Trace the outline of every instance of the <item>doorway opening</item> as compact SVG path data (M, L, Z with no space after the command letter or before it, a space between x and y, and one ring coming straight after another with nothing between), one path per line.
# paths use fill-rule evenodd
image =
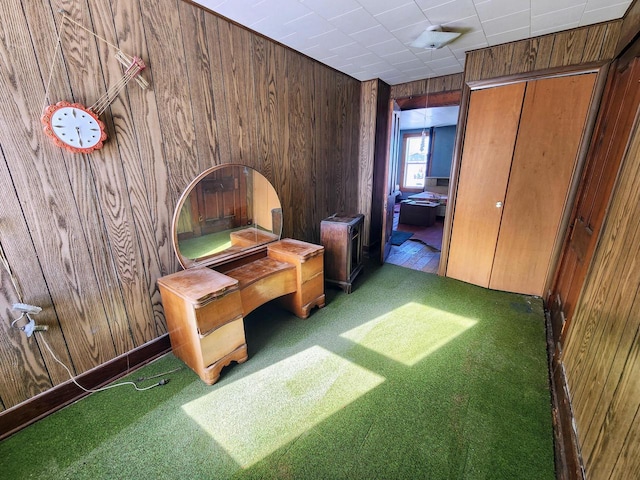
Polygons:
M428 106L427 97L413 97L410 102L397 102L400 108L399 132L395 132L399 141L392 143L394 151L389 152L389 170L394 176L392 183L395 187L395 202L393 210L393 228L391 240L391 249L385 262L413 269L433 273L438 272L442 242L444 223L448 201L449 182L456 135L459 105L435 106Z

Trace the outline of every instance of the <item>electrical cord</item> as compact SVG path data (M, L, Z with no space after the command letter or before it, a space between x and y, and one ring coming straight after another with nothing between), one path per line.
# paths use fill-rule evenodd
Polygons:
M181 370L183 368L181 367L176 367L174 369L154 375L146 377L140 377L136 379L136 382L140 382L160 377L162 377L171 373L174 373Z
M122 382L95 389L87 389L78 383L70 370L54 353L46 340L44 335L40 335L40 338L49 352L57 363L58 363L65 369L73 383L82 390L88 393L95 393L117 387L128 385L133 386L136 391L144 391L149 390L158 386L165 385L169 382L169 379L162 379L158 382L152 385L145 387L138 387L136 383L129 381ZM162 375L161 374L148 378L155 378ZM169 373L179 370L178 368ZM37 331L39 333L43 332Z

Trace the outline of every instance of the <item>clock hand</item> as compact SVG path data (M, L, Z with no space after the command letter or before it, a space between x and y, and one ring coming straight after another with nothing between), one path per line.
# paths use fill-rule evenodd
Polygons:
M79 144L82 148L83 142L82 144L82 140L80 136L80 132L79 127L76 126L75 128L77 133Z

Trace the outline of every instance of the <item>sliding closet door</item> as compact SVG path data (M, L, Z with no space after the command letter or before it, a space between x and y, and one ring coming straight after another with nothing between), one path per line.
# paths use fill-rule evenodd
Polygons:
M596 77L595 73L528 81L513 159L489 287L493 289L529 294L542 295L547 277L550 262L574 171Z
M524 83L472 91L470 98L461 165L447 268L447 276L486 287L489 283L502 210L497 204L504 201L523 99L525 87Z

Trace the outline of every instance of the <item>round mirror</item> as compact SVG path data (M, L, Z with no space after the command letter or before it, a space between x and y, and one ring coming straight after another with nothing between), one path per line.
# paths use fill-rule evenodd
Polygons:
M238 256L246 254L280 238L282 227L282 209L274 188L264 176L250 167L234 164L228 164L213 167L203 172L191 182L180 197L174 215L172 225L174 248L179 261L185 269L195 265L207 265L212 266L229 261Z

